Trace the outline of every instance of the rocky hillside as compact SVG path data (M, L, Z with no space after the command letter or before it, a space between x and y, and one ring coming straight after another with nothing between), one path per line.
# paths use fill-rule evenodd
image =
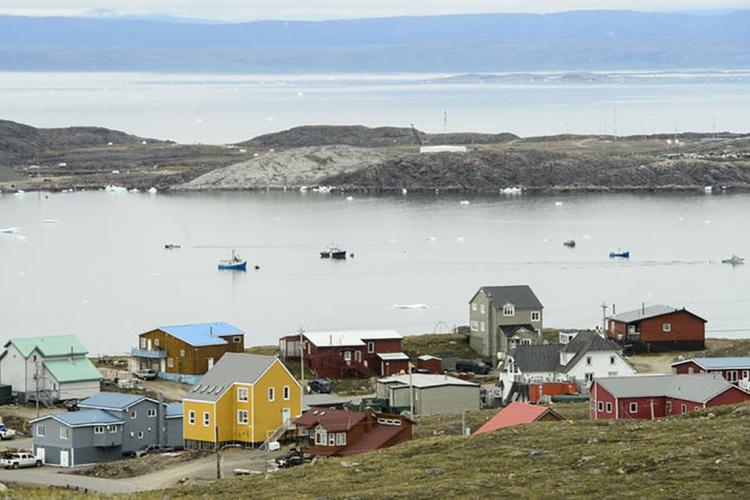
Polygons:
M430 134L420 131L415 131L410 128L384 127L372 128L361 126L337 126L317 125L315 126L302 126L279 132L263 135L241 143L242 146L273 148L277 149L316 146L339 145L374 148L389 147L408 145L414 146L418 144L415 134L418 134L421 141L426 144L478 144L501 143L519 138L511 133L491 134L467 133L435 134Z
M55 151L104 146L110 143L117 145L138 144L145 140L150 143L161 142L153 139L146 139L118 131L97 127L38 128L6 120L0 120L0 164L11 164L20 161L33 159L37 155Z

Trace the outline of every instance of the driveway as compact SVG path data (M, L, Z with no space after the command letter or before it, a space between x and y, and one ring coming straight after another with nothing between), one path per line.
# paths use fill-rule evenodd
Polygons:
M56 468L49 467L44 467L40 468L35 468L11 470L0 469L0 482L6 483L9 482L39 485L47 485L77 488L83 490L100 492L105 493L127 493L136 492L143 489L133 484L117 480L113 480L71 475L67 474L59 474Z

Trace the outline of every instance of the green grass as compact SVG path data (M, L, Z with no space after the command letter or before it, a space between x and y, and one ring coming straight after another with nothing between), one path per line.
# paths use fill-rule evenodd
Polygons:
M469 347L468 340L466 336L459 334L426 334L422 335L405 336L402 342L403 351L414 360L421 355L437 355L442 352L453 352L460 358L477 358L479 355Z
M142 493L138 498L241 497L251 490L253 498L432 498L573 497L620 498L742 498L750 488L747 466L750 461L750 405L718 409L713 417L705 410L687 418L676 417L652 421L580 421L546 422L508 428L474 437L444 436L416 440L389 449L353 457L329 460L267 475L262 478L236 478L217 483L181 487L163 492Z

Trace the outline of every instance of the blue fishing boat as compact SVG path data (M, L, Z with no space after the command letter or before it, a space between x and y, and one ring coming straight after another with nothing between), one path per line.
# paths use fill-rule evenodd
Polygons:
M227 260L220 260L218 266L218 270L227 270L246 271L247 261L242 259L233 249L231 259Z
M609 258L623 258L627 259L631 256L629 251L625 251L623 252L610 252L609 254Z

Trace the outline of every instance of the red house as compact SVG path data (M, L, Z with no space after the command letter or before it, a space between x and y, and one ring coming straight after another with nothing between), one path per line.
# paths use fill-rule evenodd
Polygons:
M311 409L295 420L299 435L307 442L304 451L314 456L347 456L389 447L412 439L412 420L404 416L382 413L376 413L369 409L361 412L334 409Z
M409 357L402 352L401 342L403 337L395 330L371 330L367 331L335 331L303 332L301 343L299 334L280 338L280 351L282 358L300 358L300 347L304 348L304 362L314 370L320 377L333 378L387 376L408 370Z
M607 330L609 338L623 344L631 344L636 351L700 350L705 349L705 328L706 320L685 309L679 309L662 305L655 305L607 317Z
M678 415L704 408L738 403L750 400L750 393L718 377L707 375L641 375L643 376L616 377L595 379L590 392L590 418L595 420L600 419L652 419L672 415Z
M671 365L674 373L679 374L694 374L702 373L717 374L721 376L729 382L739 386L746 390L750 388L750 357L718 357L716 358L696 358L675 362Z
M421 373L434 374L443 374L443 362L441 358L435 356L429 355L420 355L417 359L417 372Z

